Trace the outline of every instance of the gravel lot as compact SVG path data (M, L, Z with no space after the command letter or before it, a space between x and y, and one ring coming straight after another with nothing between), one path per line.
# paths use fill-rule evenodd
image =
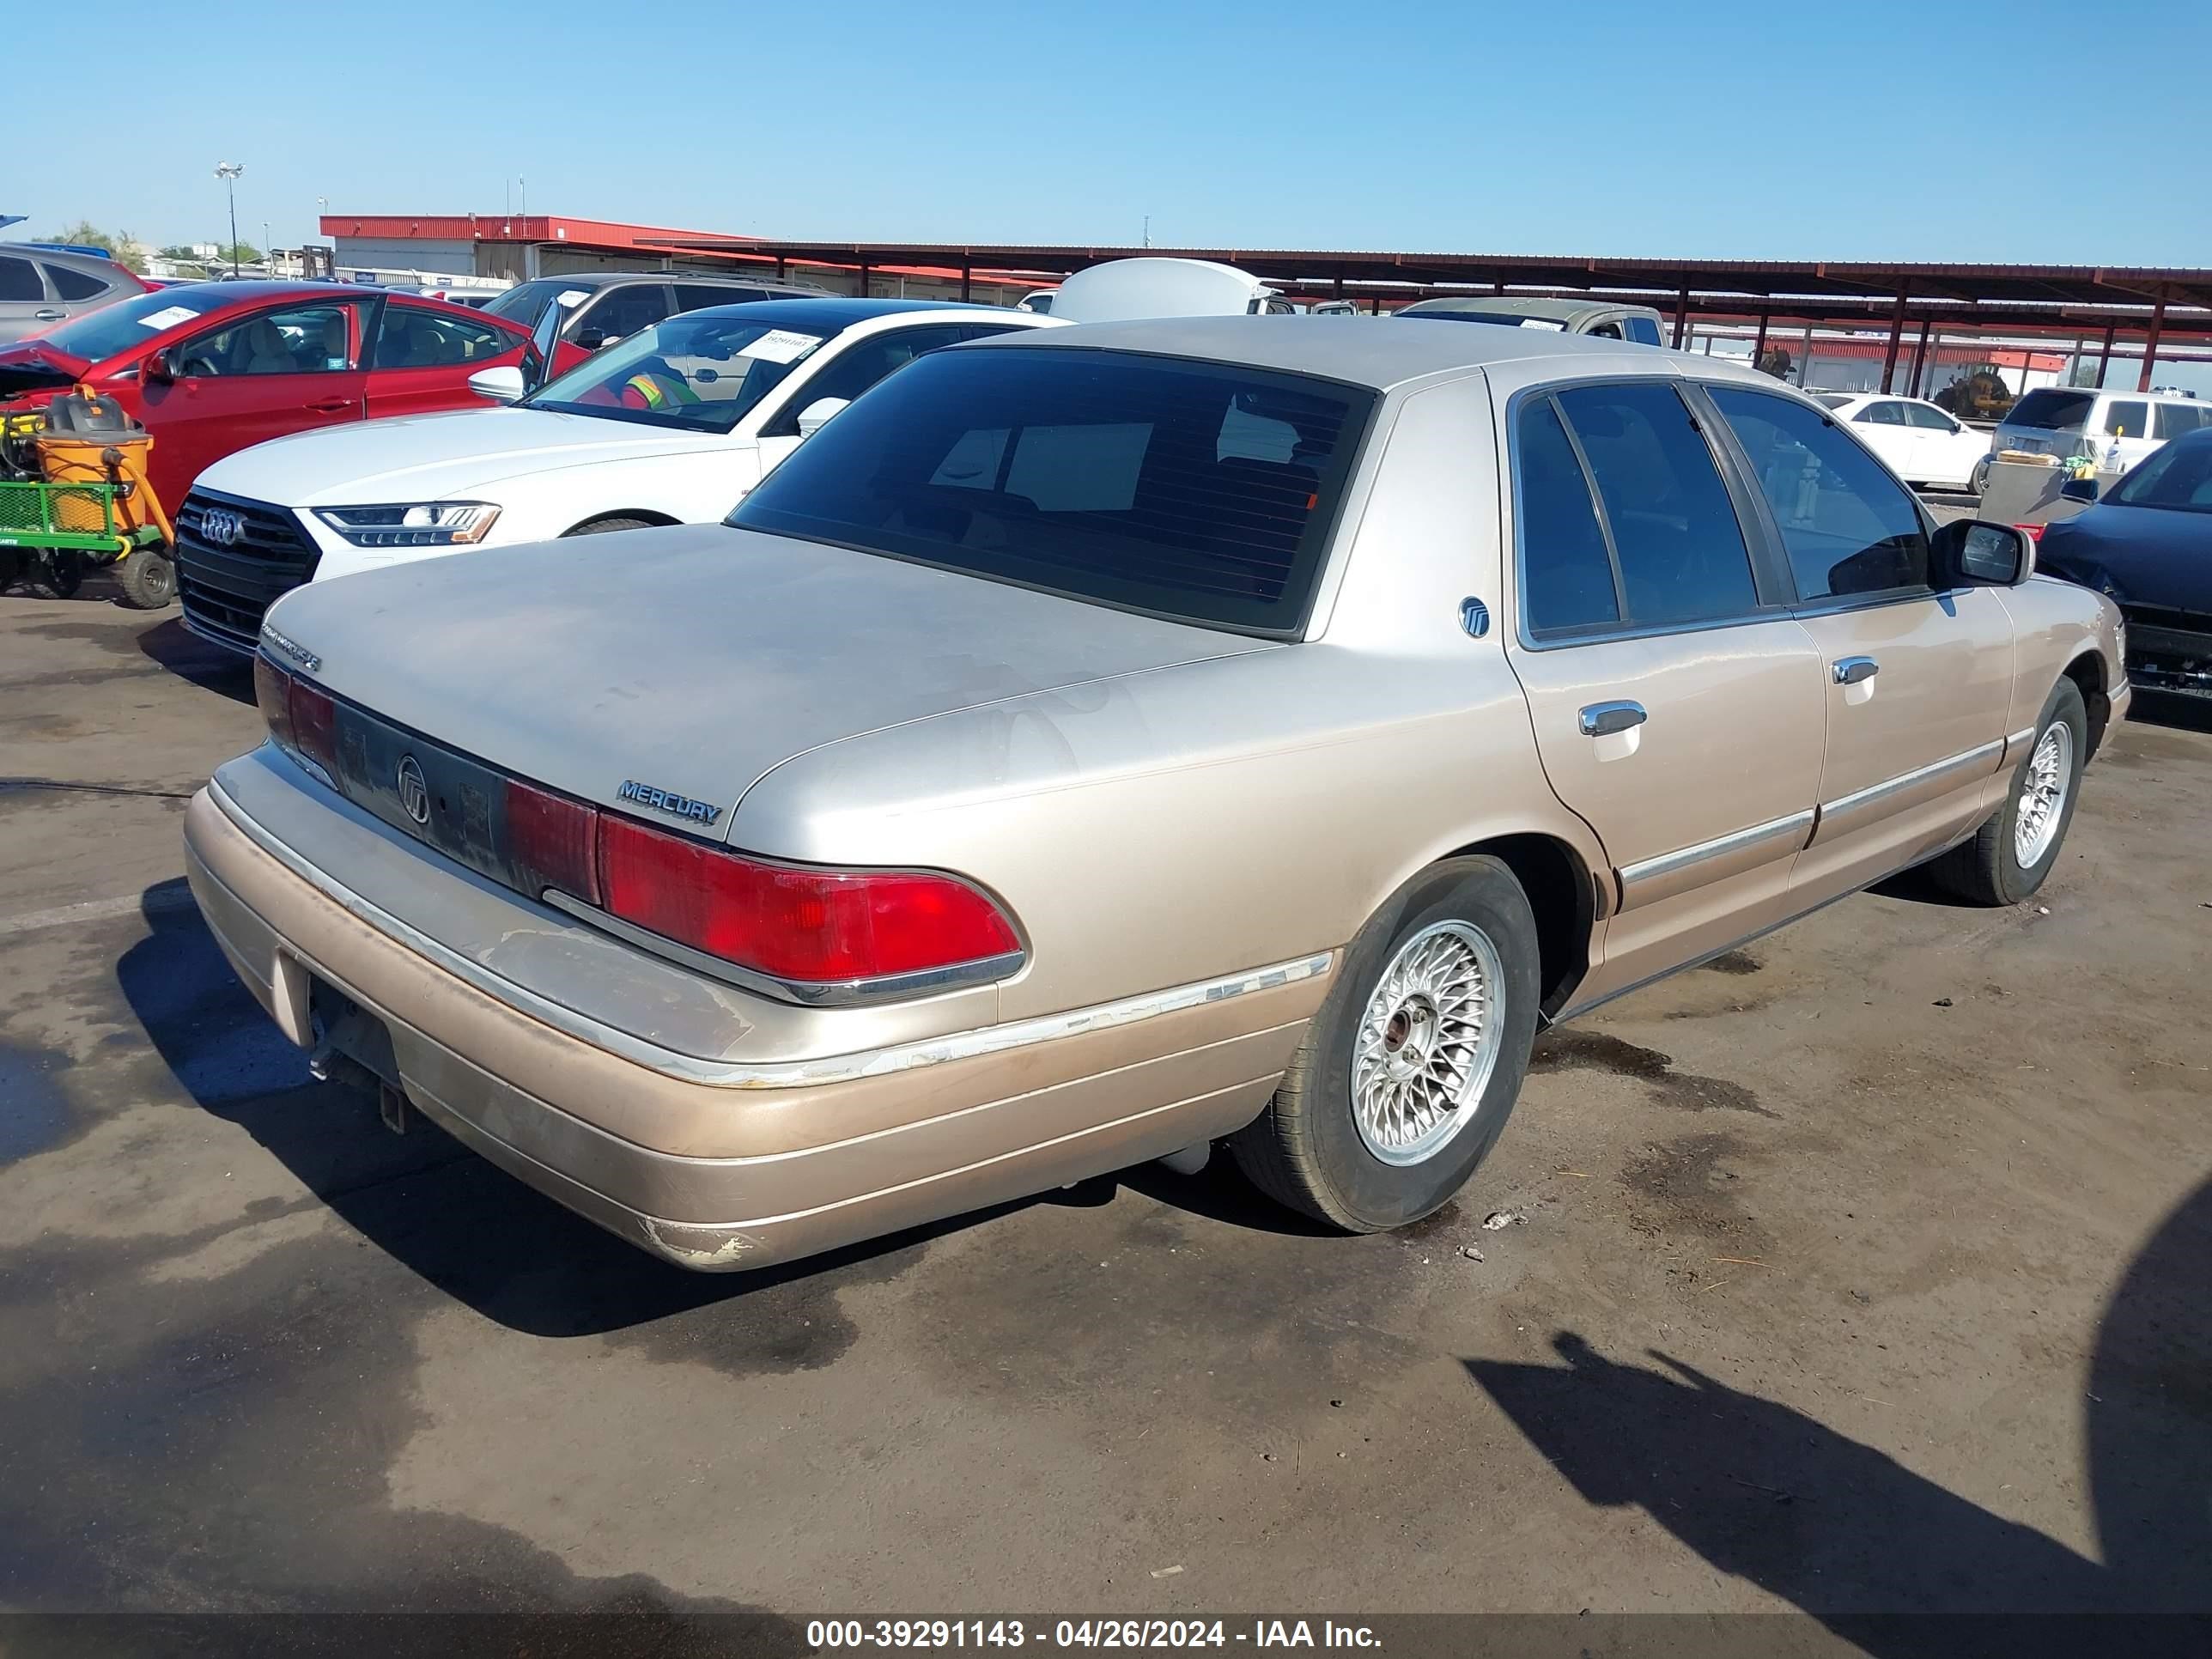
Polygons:
M1315 1237L1218 1170L1191 1180L1152 1170L758 1278L694 1278L660 1266L526 1190L422 1123L394 1138L368 1101L315 1083L223 966L179 878L184 800L216 763L258 740L249 683L173 619L127 613L88 594L71 604L0 599L0 1605L36 1609L611 1608L647 1613L758 1609L787 1647L820 1613L1811 1611L1808 1637L1886 1648L1867 1613L2212 1606L2212 724L2190 708L2142 708L2092 768L2060 871L2035 904L2007 913L1954 908L1900 881L1551 1035L1502 1149L1460 1202L1407 1235Z

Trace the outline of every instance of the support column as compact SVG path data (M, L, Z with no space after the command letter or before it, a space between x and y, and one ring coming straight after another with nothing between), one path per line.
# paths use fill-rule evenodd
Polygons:
M786 279L787 260L784 255L777 255L775 261L775 277L780 281Z
M1932 325L1932 318L1923 321L1911 367L1907 396L1917 398L1922 396L1922 381Z
M1892 393L1894 371L1900 349L1903 327L1907 307L1907 295L1900 291L1893 311L1880 389L1885 394Z
M2150 325L2147 337L2143 359L2137 387L2138 392L2148 392L2152 387L2156 352L2161 332L2166 301L2161 297L2154 305Z
M2117 324L2109 325L2105 331L2098 369L2097 387L2102 388L2116 340Z
M869 297L871 268L866 260L861 259L858 268L858 296L863 298Z
M963 259L961 270L961 279L960 297L963 302L970 301L972 287L972 262Z
M1679 350L1683 345L1687 320L1689 297L1689 290L1685 287L1679 291L1673 330L1672 346Z
M1759 312L1753 352L1753 366L1755 369L1760 367L1765 352L1770 318L1770 311L1763 307Z

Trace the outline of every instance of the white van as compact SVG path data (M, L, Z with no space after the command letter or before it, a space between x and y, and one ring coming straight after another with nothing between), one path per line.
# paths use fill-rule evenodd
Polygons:
M2030 390L2012 407L1995 429L1991 454L2008 451L2067 459L2086 455L2103 468L2110 450L2117 442L2120 471L2127 471L2168 440L2212 423L2212 405L2187 394L2052 386ZM1972 484L1978 491L1985 482L1987 462L1983 463Z

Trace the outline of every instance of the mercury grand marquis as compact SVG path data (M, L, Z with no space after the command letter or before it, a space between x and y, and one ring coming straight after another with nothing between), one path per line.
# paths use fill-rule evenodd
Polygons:
M947 348L873 388L748 496L727 520L400 566L292 592L269 612L257 667L270 740L221 769L186 816L190 882L236 971L319 1069L373 1087L396 1122L419 1110L522 1180L653 1253L694 1269L757 1267L1160 1158L1188 1168L1219 1142L1266 1193L1345 1231L1388 1230L1432 1212L1471 1177L1513 1109L1537 1029L1721 952L1910 865L1988 904L2025 899L2054 869L2087 759L2128 701L2118 615L2101 596L2036 576L2017 529L1931 518L1855 434L1811 399L1746 368L1613 341L1409 320L1238 318L1088 325Z

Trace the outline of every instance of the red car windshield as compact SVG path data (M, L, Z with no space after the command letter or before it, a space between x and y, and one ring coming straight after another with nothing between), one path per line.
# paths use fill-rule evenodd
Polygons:
M88 364L97 364L143 344L173 327L219 310L234 300L210 285L193 284L139 295L62 324L27 343L33 346L49 346Z

